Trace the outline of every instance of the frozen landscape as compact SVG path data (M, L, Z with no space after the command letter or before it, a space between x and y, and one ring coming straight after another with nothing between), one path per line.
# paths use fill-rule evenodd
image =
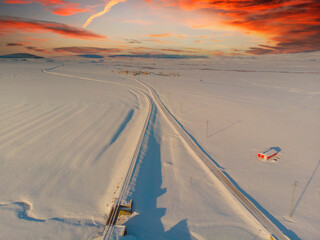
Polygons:
M136 240L320 240L320 235L320 35L319 0L258 1L238 0L4 0L0 1L0 240L60 239L67 240L109 240L113 239Z
M320 239L320 209L320 169L319 149L320 141L320 70L316 62L286 61L273 62L267 58L217 58L209 59L141 59L113 58L92 62L78 58L32 59L26 61L0 60L0 225L1 239L101 239L110 210L120 193L131 162L136 157L136 162L124 196L124 200L133 199L133 214L125 218L121 222L127 229L126 239L270 239L270 233L237 199L195 154L168 119L147 87L153 88L166 108L214 164L218 166L239 191L289 239ZM257 158L257 154L269 148L275 149L279 153L268 161Z

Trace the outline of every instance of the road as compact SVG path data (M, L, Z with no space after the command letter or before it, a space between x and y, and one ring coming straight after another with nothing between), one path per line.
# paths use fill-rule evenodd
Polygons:
M213 161L209 157L192 138L166 107L161 100L159 96L153 88L147 84L139 80L135 79L144 89L139 88L109 81L95 79L47 71L48 70L42 70L47 73L82 79L84 80L121 85L144 96L148 103L149 109L141 134L130 165L124 181L119 195L114 204L115 208L110 217L109 216L110 222L106 227L103 234L102 239L110 239L113 237L114 225L116 224L119 208L126 194L141 147L150 118L154 104L160 109L162 113L174 130L178 132L181 138L194 153L207 167L221 182L230 192L267 231L278 240L288 240L289 238L282 232L279 229L264 213L259 210L259 208L248 199L227 176L219 166Z
M231 193L262 225L271 235L275 237L279 240L288 240L289 238L263 213L259 210L257 206L250 201L233 183L215 162L210 159L209 157L191 137L182 126L176 119L169 111L166 107L161 100L159 96L153 88L147 84L139 80L136 80L141 84L147 89L153 100L157 106L173 128L175 130L179 133L181 137L194 153L208 168L223 184Z

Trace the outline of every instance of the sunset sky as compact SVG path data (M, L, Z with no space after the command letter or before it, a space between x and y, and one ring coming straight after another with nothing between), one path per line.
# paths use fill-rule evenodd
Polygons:
M215 1L209 0L83 0L0 0L0 54L23 52L44 56L91 54L97 54L105 56L127 54L166 54L216 56L282 54L315 52L320 50L320 2L316 0L219 0Z

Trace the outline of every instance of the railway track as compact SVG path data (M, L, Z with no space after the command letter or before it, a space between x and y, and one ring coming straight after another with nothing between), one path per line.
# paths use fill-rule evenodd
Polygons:
M118 85L122 87L126 88L138 95L142 96L146 101L148 105L147 115L137 143L137 147L136 147L129 166L127 173L123 182L121 188L118 198L116 198L111 210L102 235L101 239L105 240L117 238L115 231L115 225L116 225L120 207L126 196L132 176L133 176L134 169L138 159L139 154L143 141L145 137L146 130L150 120L151 115L154 105L150 97L144 90L137 87L125 85L125 84L91 78L84 77L54 72L50 72L57 67L41 71L50 74L67 77L76 78L88 81L98 82L101 83Z
M111 212L102 237L103 240L114 238L114 227L116 223L120 207L123 200L126 195L128 188L141 147L150 118L153 107L154 109L154 104L159 108L164 116L173 128L174 130L178 132L185 143L194 153L207 167L221 182L230 192L247 210L270 234L270 238L281 240L288 240L289 238L262 212L237 188L218 165L210 159L208 155L204 152L185 130L165 106L156 92L151 86L141 81L136 79L137 82L142 85L146 90L132 86L128 86L124 84L108 81L65 74L53 72L49 72L47 69L42 71L51 74L82 79L84 80L112 84L119 85L142 95L147 100L149 108L148 113L133 156L119 195L114 204L114 207Z
M102 240L106 240L114 238L113 234L117 219L121 204L127 193L130 182L133 175L134 169L138 159L139 154L143 141L145 137L146 130L149 123L153 106L152 102L150 98L147 94L140 90L137 91L140 91L144 95L148 102L149 109L148 110L148 114L139 138L139 140L136 148L130 165L128 170L124 181L118 198L116 200L114 204L114 207L109 218L110 219L107 224L104 232L102 238Z

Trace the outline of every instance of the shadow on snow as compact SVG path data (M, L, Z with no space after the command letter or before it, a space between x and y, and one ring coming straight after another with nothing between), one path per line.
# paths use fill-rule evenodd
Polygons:
M132 118L134 111L135 110L131 109L119 127L115 132L115 133L112 137L109 143L106 144L100 151L95 158L94 162L98 161L107 150L118 138Z
M134 211L138 213L137 215L127 221L125 224L128 234L141 239L182 239L187 240L192 238L189 232L187 223L187 219L182 220L166 232L160 219L166 214L166 208L157 208L157 198L166 193L166 189L161 187L162 183L161 162L161 147L159 143L159 137L156 132L157 126L156 116L157 110L153 109L150 121L147 130L147 135L143 145L139 156L140 160L139 172L137 178L134 191L131 196L134 200Z
M286 235L291 239L294 240L298 240L302 239L298 237L295 232L286 228L285 226L270 213L258 203L255 199L242 189L234 179L227 173L223 167L206 152L198 142L185 128L174 116L163 103L157 93L155 93L159 98L164 107L180 126L189 136L205 155L215 164L236 187L239 191L249 199L266 217L271 221ZM281 149L281 148L277 147L273 147L270 149L273 149L280 153ZM241 122L242 121L239 121L228 127L231 127ZM296 207L299 203L299 200L294 209L294 211Z
M243 195L251 201L267 218L280 229L280 231L284 233L286 235L292 240L302 240L296 234L296 233L291 230L288 229L278 220L269 212L263 207L251 196L240 187L237 183L227 172L223 171L224 173L229 179Z
M312 180L320 165L320 160L319 160L316 166L307 183L299 197L292 211L292 216L296 210L296 209L300 203L302 199L305 194L305 193L309 186Z

